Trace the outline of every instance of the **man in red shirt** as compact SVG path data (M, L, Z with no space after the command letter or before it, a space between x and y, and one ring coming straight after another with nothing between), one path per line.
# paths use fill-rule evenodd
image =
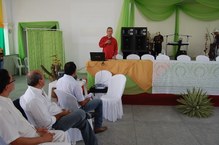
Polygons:
M112 27L108 27L107 30L107 35L102 37L100 40L99 45L102 49L103 47L103 51L105 54L105 58L108 59L115 59L117 54L118 54L118 48L117 41L113 36L112 38L113 31Z

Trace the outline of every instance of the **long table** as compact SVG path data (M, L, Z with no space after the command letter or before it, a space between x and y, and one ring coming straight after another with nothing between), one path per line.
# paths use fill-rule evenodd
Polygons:
M176 94L180 94L186 91L186 89L191 89L194 87L201 88L205 91L210 95L219 95L219 62L199 62L195 61L183 62L172 60L168 61L164 61L136 60L109 60L111 61L99 62L95 61L91 61L87 62L88 82L88 88L94 84L94 79L95 73L101 70L107 70L115 74L123 74L127 76L127 81L125 90L124 94L137 94L145 92L152 93L161 93Z
M212 95L219 95L219 62L212 61L206 62L191 61L185 62L181 62L173 60L169 61L154 61L153 64L153 76L152 93L160 93L179 94L184 92L188 89L192 89L193 87L200 88L207 92L207 94Z

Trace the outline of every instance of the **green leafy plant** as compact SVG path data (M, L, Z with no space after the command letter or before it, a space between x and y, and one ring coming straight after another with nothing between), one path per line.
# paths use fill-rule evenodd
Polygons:
M175 107L178 109L179 113L180 112L191 117L205 118L210 116L213 114L213 110L214 108L210 98L208 98L207 92L204 92L199 88L197 91L194 87L191 92L191 90L187 90L187 93L181 94L182 95L181 98L177 99L177 102L181 103Z

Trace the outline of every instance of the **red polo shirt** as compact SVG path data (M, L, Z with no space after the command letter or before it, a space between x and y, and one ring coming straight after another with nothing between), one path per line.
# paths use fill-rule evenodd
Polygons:
M118 47L116 39L112 37L110 38L109 38L106 36L105 36L101 38L99 44L100 47L103 48L103 52L105 53L105 58L108 59L112 59L112 57L118 54ZM111 42L110 44L106 44L104 43L108 40L112 41Z

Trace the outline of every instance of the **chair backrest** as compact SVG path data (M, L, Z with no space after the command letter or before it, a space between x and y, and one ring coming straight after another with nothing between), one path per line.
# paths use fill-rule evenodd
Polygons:
M140 56L139 56L136 54L129 54L126 58L126 59L133 60L140 60Z
M109 81L112 76L112 73L106 70L102 70L98 72L95 74L95 84L103 84L107 86L108 86Z
M13 59L16 66L17 67L22 66L22 63L20 58L16 56L14 56Z
M23 111L26 116L25 118L29 121L27 122L30 122L33 126L37 126L35 121L33 117L29 111L28 112L25 103L26 105L26 103L24 99L23 99L21 95L20 99L21 98L19 101L19 106L21 107L22 110L19 111L23 112L21 111L24 110Z
M209 61L209 57L208 57L204 55L199 55L197 56L196 57L196 61Z
M21 112L24 117L24 118L28 119L26 114L22 107L21 107L20 103L20 99L19 98L15 100L14 99L13 103L16 108Z
M149 54L145 54L141 56L141 60L152 60L153 61L155 59L153 55Z
M219 56L217 56L216 59L216 61L219 61Z
M28 58L26 56L24 59L24 64L27 69L29 65L28 62Z
M120 60L124 58L123 57L121 54L117 54L116 57L116 59Z
M190 57L187 55L179 55L178 57L177 55L177 60L180 61L191 61L191 57Z
M156 60L170 60L170 57L166 55L163 54L159 54L156 58Z
M117 75L112 76L109 82L108 90L107 92L107 96L115 98L121 98L125 88L126 81L126 77L124 75L120 74L115 74Z
M59 90L55 89L54 91L56 94L58 98L58 103L60 106L61 107L67 109L68 109L73 112L74 111L78 109L79 107L77 100L75 97L75 96L72 95L61 90Z

